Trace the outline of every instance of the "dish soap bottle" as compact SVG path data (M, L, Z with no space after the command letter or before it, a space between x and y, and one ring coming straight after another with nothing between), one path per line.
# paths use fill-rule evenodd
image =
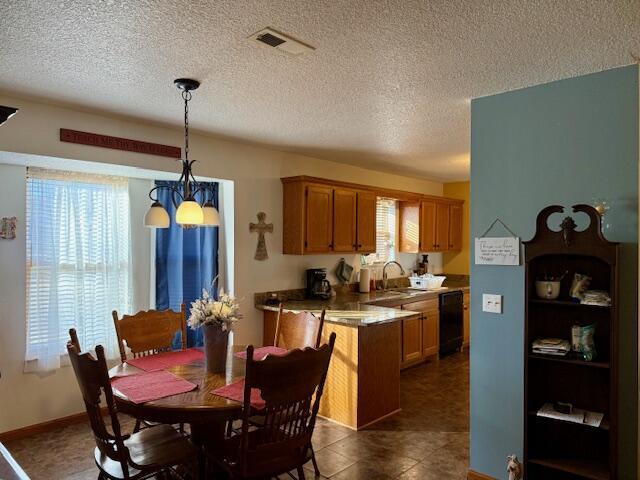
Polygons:
M429 267L428 254L424 254L423 257L422 262L419 263L418 268L418 275L420 276L428 273Z

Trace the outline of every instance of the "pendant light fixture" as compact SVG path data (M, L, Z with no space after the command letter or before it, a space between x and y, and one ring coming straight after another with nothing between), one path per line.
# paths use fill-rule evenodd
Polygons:
M188 104L192 97L192 91L197 89L201 84L195 80L182 78L174 81L175 86L182 91L181 95L184 101L184 122L185 138L184 157L181 161L183 171L179 180L182 185L182 191L174 187L163 185L156 186L149 192L149 196L153 203L145 215L144 222L145 226L152 228L166 228L170 226L170 218L167 211L154 193L161 189L168 189L171 193L171 199L176 209L175 222L184 228L191 228L201 226L220 226L219 212L214 206L212 201L214 194L213 188L206 184L198 183L192 173L192 166L195 160L189 160L189 131ZM195 198L197 193L202 193L203 206Z

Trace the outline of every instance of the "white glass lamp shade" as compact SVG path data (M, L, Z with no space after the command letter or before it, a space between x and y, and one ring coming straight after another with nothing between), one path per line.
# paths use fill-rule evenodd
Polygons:
M218 211L211 202L207 202L203 208L203 213L204 217L203 226L220 226L220 216Z
M156 201L154 202L145 215L144 220L144 226L152 228L168 228L170 224L170 218L168 213L161 203Z
M204 220L203 208L191 197L184 200L179 206L176 212L176 223L182 225L202 225Z

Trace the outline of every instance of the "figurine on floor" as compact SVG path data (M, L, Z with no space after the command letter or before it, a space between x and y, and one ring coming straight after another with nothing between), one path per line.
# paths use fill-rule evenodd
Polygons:
M522 480L523 472L522 464L519 461L516 455L511 455L507 457L507 471L509 474L509 480Z

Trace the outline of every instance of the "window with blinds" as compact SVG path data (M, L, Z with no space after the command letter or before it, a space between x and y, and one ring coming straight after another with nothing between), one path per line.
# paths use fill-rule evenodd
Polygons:
M130 241L130 217L128 183L126 178L102 176L29 168L27 175L26 247L27 255L27 334L26 357L31 370L49 370L60 367L60 356L65 354L69 328L76 328L82 348L90 349L101 343L111 358L117 357L117 343L113 326L111 311L130 312L132 292Z
M378 198L376 208L376 250L373 261L376 263L385 263L389 261L395 260L396 242L396 201L391 199L383 198Z

